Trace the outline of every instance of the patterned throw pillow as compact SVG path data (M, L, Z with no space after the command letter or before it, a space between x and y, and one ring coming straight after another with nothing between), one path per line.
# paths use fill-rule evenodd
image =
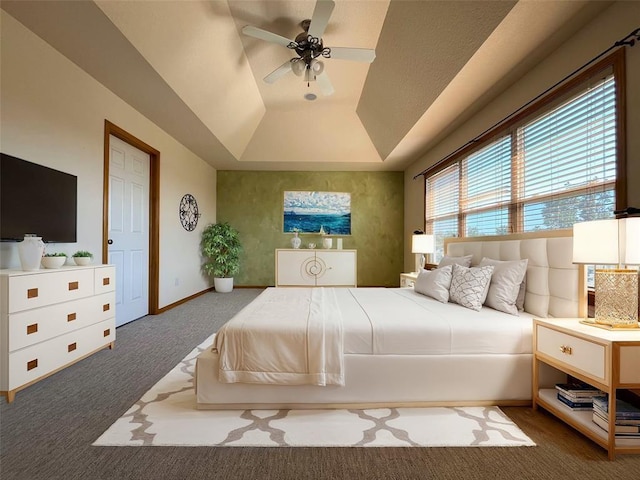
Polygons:
M479 311L486 297L494 266L473 267L469 268L454 264L450 289L450 301L461 305L467 308Z

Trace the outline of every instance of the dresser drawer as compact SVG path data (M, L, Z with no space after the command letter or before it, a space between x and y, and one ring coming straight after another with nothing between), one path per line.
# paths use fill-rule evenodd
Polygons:
M95 268L94 281L95 281L94 288L94 292L97 294L115 291L115 266L104 266L106 267Z
M10 353L8 359L9 379L7 387L3 385L1 389L10 390L28 383L59 369L106 345L115 340L115 319L111 318L102 322L59 336L47 342L35 345Z
M94 269L66 268L55 272L45 271L41 273L13 276L9 278L8 313L16 312L91 296L94 292Z
M115 312L115 292L108 292L98 296L83 298L78 300L11 314L9 316L9 346L11 352L49 339L54 337L113 317Z
M536 353L542 353L554 359L568 367L585 373L598 380L608 384L609 379L606 376L607 348L603 345L570 335L538 324L536 332L537 338Z

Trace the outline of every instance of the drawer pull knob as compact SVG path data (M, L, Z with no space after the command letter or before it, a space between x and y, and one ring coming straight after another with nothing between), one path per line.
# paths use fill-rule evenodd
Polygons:
M73 281L75 282L69 282L68 286L68 290L70 291L74 290L78 290L79 286L79 282L77 281Z
M26 329L27 331L27 335L37 333L38 329L38 324L36 323L34 324L28 325Z
M27 363L27 371L31 370L38 367L38 359L35 359L28 362Z
M109 285L110 283L110 279L109 277L105 277L104 279L103 277L103 286Z
M104 337L108 337L110 334L110 329L107 329L103 331L103 335Z
M109 311L110 309L110 303L109 305L108 303L103 305L103 312Z
M29 299L38 297L38 288L32 288L27 290L27 298Z
M572 347L564 345L561 345L560 348L561 353L569 355L573 354L572 353Z
M68 345L68 351L69 353L74 351L75 349L76 351L77 346L76 342L73 343Z
M74 312L67 315L67 321L70 322L76 320L76 313Z

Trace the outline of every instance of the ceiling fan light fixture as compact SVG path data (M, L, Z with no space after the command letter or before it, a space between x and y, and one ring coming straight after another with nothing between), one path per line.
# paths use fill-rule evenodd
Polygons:
M324 70L324 65L322 61L316 59L312 59L310 63L310 69L314 75L320 75Z
M303 75L306 69L306 65L304 61L301 61L301 59L294 59L293 61L292 59L291 69L295 75L299 76Z

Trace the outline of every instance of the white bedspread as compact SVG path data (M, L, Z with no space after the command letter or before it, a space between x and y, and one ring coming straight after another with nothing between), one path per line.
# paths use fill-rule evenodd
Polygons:
M532 354L532 315L525 313L515 316L486 307L477 312L452 303L445 304L417 293L412 288L354 288L350 289L337 289L336 293L344 321L345 354L402 355L439 355Z
M343 324L334 289L316 288L269 288L220 329L215 338L213 349L219 353L220 359L219 381L225 383L263 383L283 385L344 385Z

